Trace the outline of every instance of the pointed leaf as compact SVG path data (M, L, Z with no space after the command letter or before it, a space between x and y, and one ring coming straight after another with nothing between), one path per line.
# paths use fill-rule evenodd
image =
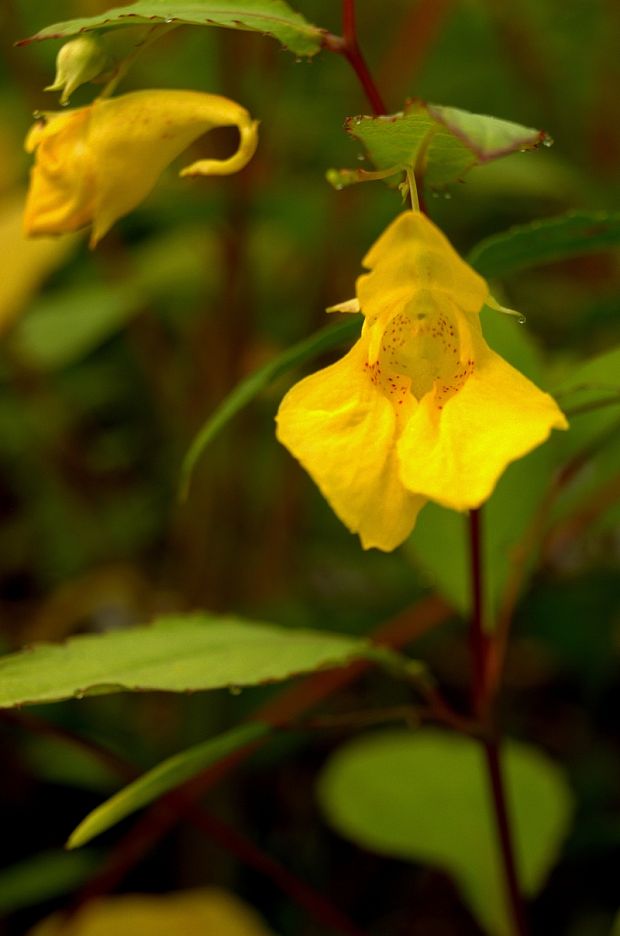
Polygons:
M620 245L620 212L604 211L579 211L516 226L482 241L469 254L468 261L486 278L497 277L547 263L568 259L572 257L599 251Z
M302 15L296 12L283 0L138 0L125 6L113 8L102 14L54 24L41 30L30 38L22 40L21 44L44 39L63 39L84 32L121 26L152 25L162 24L215 26L257 32L272 36L297 55L310 56L318 52L321 46L323 31L307 22Z
M474 114L454 108L433 105L417 99L407 103L404 111L394 115L374 117L362 116L348 118L345 125L348 132L363 145L370 159L379 171L393 168L395 174L414 167L430 186L440 187L460 179L472 168L512 153L535 148L542 142L551 143L543 132L493 117ZM364 179L355 170L331 170L327 179L338 188Z
M322 775L319 786L320 801L329 820L341 834L365 847L386 855L434 865L451 873L480 922L492 936L511 936L501 872L501 860L482 748L477 740L429 729L416 733L397 731L376 733L348 744L333 756ZM521 888L529 896L540 890L557 856L571 817L572 798L561 771L537 750L515 742L505 744L503 759Z
M193 440L182 465L180 490L182 497L186 496L194 469L210 443L237 413L250 403L262 390L279 377L295 367L316 357L325 351L344 343L358 334L360 329L359 317L355 316L334 326L330 325L292 346L277 357L239 383L208 418Z
M121 790L90 813L77 827L71 835L67 843L68 848L78 848L132 814L198 774L203 770L265 735L270 729L259 722L240 726L170 757Z
M46 902L63 894L74 891L93 873L100 862L100 857L89 851L71 854L59 850L42 852L10 866L3 868L0 872L0 912L4 916L22 909Z
M180 692L248 686L287 679L294 675L325 667L341 666L369 651L364 641L333 633L280 627L237 619L195 614L158 619L152 626L102 634L77 636L60 645L45 644L0 658L0 708L52 701L89 694L153 690Z

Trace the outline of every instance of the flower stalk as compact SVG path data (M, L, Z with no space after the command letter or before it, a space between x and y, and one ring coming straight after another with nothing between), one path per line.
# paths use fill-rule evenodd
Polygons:
M484 583L482 511L478 509L469 512L469 528L471 572L472 611L470 623L470 642L472 661L472 708L482 727L482 743L502 865L507 903L510 913L514 936L527 936L528 931L523 900L520 889L506 791L500 757L500 744L492 725L493 714L492 709L495 693L489 682L489 663L492 641L485 628L484 611Z
M386 106L374 80L359 46L357 37L355 0L343 0L342 13L343 35L338 37L328 32L324 37L323 44L324 48L342 55L349 63L353 69L375 115L384 115L388 112Z

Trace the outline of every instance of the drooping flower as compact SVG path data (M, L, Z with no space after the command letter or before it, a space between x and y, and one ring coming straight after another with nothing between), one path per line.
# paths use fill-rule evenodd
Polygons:
M460 258L439 229L420 212L406 211L389 225L362 261L369 272L359 276L356 286L357 299L332 308L336 311L362 311L365 319L360 339L340 361L300 381L284 397L277 416L277 437L309 472L340 519L361 538L364 548L394 549L410 534L420 510L429 499L454 510L477 508L489 497L506 466L544 442L553 428L567 428L567 421L555 402L490 348L482 335L479 313L489 296L488 284Z
M25 230L28 235L58 234L73 231L92 224L91 246L95 245L118 219L129 212L147 196L168 164L193 142L214 127L236 126L241 138L236 152L228 159L200 159L181 171L182 176L231 174L243 168L256 150L258 125L243 107L222 96L182 90L151 90L135 92L109 99L99 99L89 106L64 112L47 114L30 129L25 148L36 155L25 212Z

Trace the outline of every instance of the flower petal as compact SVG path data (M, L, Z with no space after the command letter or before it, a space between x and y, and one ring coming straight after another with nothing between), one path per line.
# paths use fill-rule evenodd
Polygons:
M400 214L387 228L364 257L363 265L372 271L357 278L357 292L364 314L371 320L381 315L382 311L400 300L411 301L417 290L445 294L461 309L468 312L479 312L488 293L488 285L456 252L445 236L425 215L415 211L407 211Z
M459 391L439 410L434 394L428 394L412 414L398 444L402 481L407 488L452 509L464 510L478 507L490 496L499 478L509 463L523 456L546 440L553 428L567 429L567 421L555 401L489 348L480 335L477 340L476 369Z
M128 213L150 193L160 175L169 163L199 137L215 127L236 126L240 133L240 144L235 154L226 160L209 159L197 161L182 171L181 175L228 174L243 168L255 151L257 143L257 124L243 107L224 97L197 92L180 90L137 91L107 100L94 101L88 144L95 161L96 187L97 192L91 245L96 244L118 218Z
M362 338L343 359L297 383L282 401L277 418L277 436L311 475L338 516L351 531L359 534L364 548L374 547L388 551L399 545L408 535L425 500L406 491L400 480L395 446L398 430L397 418L392 404L370 381L363 366L367 358L367 342Z
M46 121L37 123L31 129L26 140L26 151L31 152L38 148L36 162L31 172L31 179L24 212L24 230L26 235L51 235L76 231L90 223L94 207L94 171L92 155L86 145L91 112L89 107L63 113L46 115Z

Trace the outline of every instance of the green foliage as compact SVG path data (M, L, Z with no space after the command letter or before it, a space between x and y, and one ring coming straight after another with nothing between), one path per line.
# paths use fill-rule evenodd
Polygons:
M181 472L181 494L186 497L194 469L208 446L219 433L237 414L275 380L301 364L311 361L322 353L343 344L354 337L359 331L360 325L357 315L352 320L348 319L336 325L330 325L289 348L238 384L207 420L194 439L185 457Z
M620 242L620 212L606 211L573 211L558 217L542 219L523 225L519 225L499 234L494 235L481 242L469 253L468 261L483 275L490 278L502 276L547 263L560 261L618 246Z
M122 329L140 306L141 295L129 284L122 284L115 287L109 284L99 285L79 286L39 301L15 331L12 340L15 351L26 365L45 371L61 368L81 359L114 334Z
M352 295L361 257L403 205L393 186L413 167L430 216L484 277L499 301L526 313L526 327L487 308L480 314L487 343L554 397L570 417L570 429L509 467L481 512L486 625L513 623L495 716L506 732L547 746L568 773L577 803L574 831L561 854L572 801L561 771L524 744L508 743L505 752L521 879L529 894L539 893L551 865L557 868L529 921L535 930L605 936L616 908L618 738L611 712L618 693L616 577L620 464L620 354L617 343L620 226L617 123L610 119L620 83L613 4L527 0L519 4L356 3L359 46L388 108L418 94L401 115L345 119L370 110L340 40L342 5L331 0L109 0L55 0L50 4L12 0L1 14L5 52L0 70L0 242L5 270L0 296L5 334L0 363L0 609L4 618L0 675L4 761L0 789L5 808L0 903L8 933L28 930L42 901L71 907L104 883L120 852L50 852L85 815L70 842L75 848L234 751L242 759L265 732L260 717L296 730L274 732L248 770L227 771L214 803L236 821L228 841L212 841L194 827L157 842L162 828L184 823L186 798L171 796L123 837L121 891L138 879L151 892L167 892L219 877L260 903L273 932L322 936L333 928L313 912L330 898L347 931L462 932L473 925L443 878L405 864L439 865L452 875L482 926L496 936L507 932L500 868L480 746L470 738L429 731L380 733L345 745L328 764L319 788L326 813L340 832L376 854L334 847L333 834L307 816L310 791L332 732L429 715L452 726L469 721L471 567L466 516L428 504L402 551L364 553L273 438L271 417L290 374L358 337L361 321L355 315L319 331L325 305ZM118 90L191 88L236 98L261 124L259 150L239 176L178 183L174 169L92 254L78 248L82 236L22 242L18 217L30 162L21 144L34 108L47 109L57 42L82 35L100 40L109 58L100 76L74 92L76 106L90 103L112 79ZM328 173L336 188L379 176L391 183L336 192L324 181L325 167L348 165L351 138L371 161ZM196 142L191 155L221 158L234 149L234 135L224 130ZM294 888L283 894L267 880L273 857L285 864ZM314 905L297 907L296 872L320 892ZM265 856L248 878L243 837ZM545 127L558 145L525 158L519 152L551 140L530 127ZM374 644L376 635L425 659L423 664ZM374 668L355 684L356 668L320 672L354 660ZM150 860L124 881L140 860L142 830ZM44 15L55 21L15 49L13 43L44 25ZM314 676L291 685L272 685L304 672ZM140 778L117 792L120 772ZM176 500L181 462L185 494L183 505Z
M427 729L416 733L398 731L382 732L355 740L339 750L328 763L319 782L319 799L328 820L340 833L364 847L394 857L431 864L450 873L458 883L466 900L486 931L495 936L511 936L512 930L505 902L498 843L480 742ZM514 741L504 745L504 765L516 844L515 849L520 882L525 892L532 896L540 890L567 833L572 811L572 798L562 772L538 751Z
M5 915L68 893L80 886L95 869L99 862L99 856L87 851L71 854L59 851L50 851L40 853L19 863L3 868L0 872L0 912Z
M322 667L341 666L368 650L364 642L340 635L306 630L293 630L237 619L197 614L159 619L150 627L97 635L78 636L61 645L45 645L0 658L0 708L113 692L156 690L182 692L258 685L264 682L281 680Z
M138 0L125 6L112 9L101 15L76 19L46 27L26 41L67 38L86 31L111 28L119 26L154 25L160 24L214 26L253 31L272 36L297 55L310 56L318 51L321 45L322 31L310 24L298 13L294 12L284 0L196 0Z
M459 180L472 168L518 151L523 151L534 148L547 139L543 132L492 117L475 114L449 107L443 107L415 100L408 103L403 113L389 116L347 118L346 128L350 135L363 144L369 158L379 171L394 169L391 175L413 168L430 187L440 187ZM364 180L364 170L329 170L328 179L336 188Z
M238 727L177 754L161 763L121 790L89 814L72 833L67 843L69 849L80 847L130 815L229 755L263 737L269 729L264 725L254 723Z

